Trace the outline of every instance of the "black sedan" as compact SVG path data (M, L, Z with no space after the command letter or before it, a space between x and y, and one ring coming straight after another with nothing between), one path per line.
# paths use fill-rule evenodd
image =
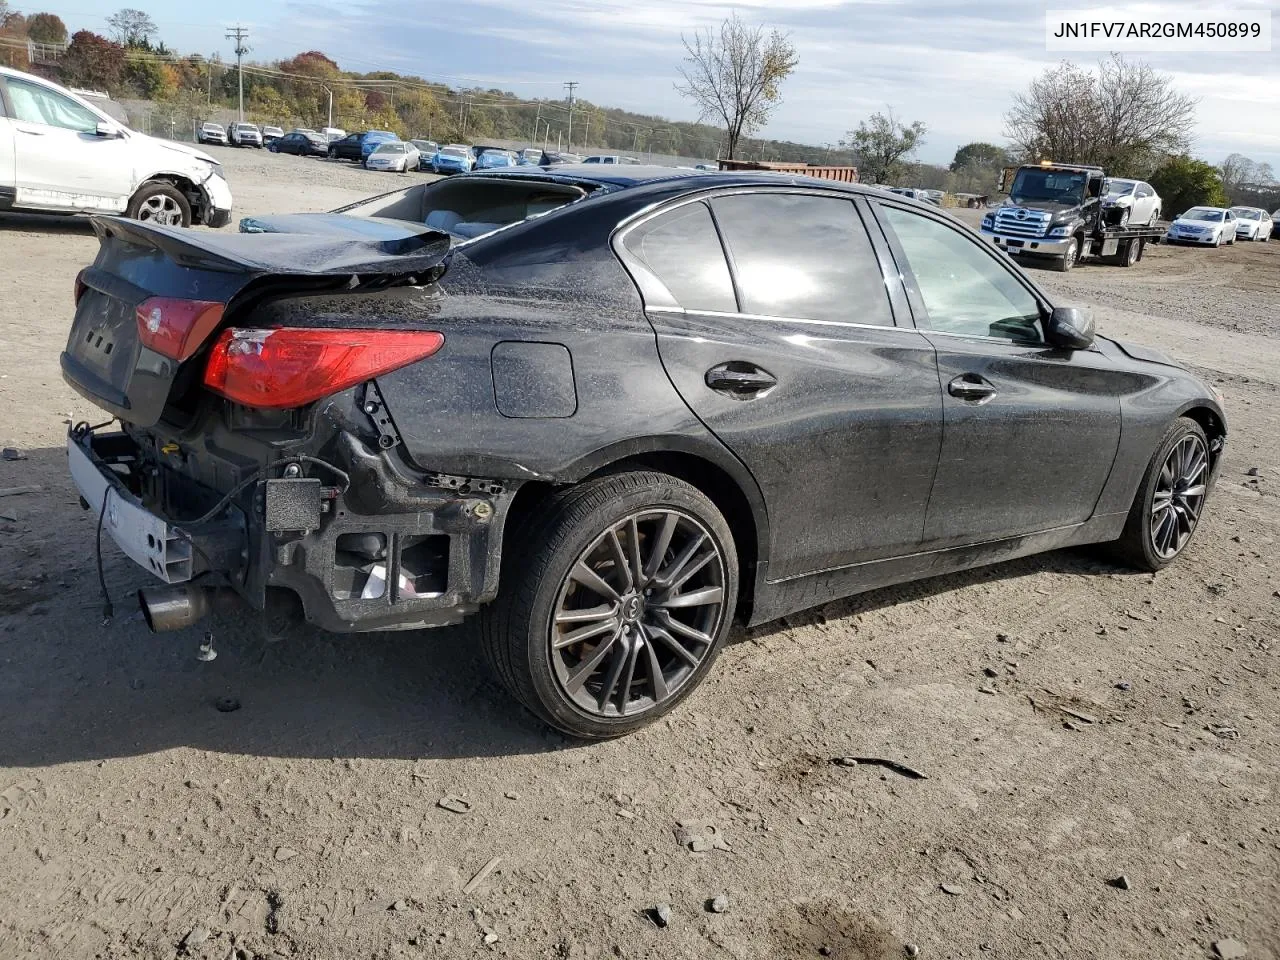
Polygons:
M323 629L344 632L432 627L478 616L477 639L505 688L544 721L582 738L613 737L654 721L691 692L710 670L735 620L753 625L860 591L1077 544L1104 543L1136 568L1157 571L1188 549L1219 467L1227 430L1220 395L1161 352L1096 335L1086 312L1057 304L1005 255L938 209L879 191L782 175L562 166L468 175L396 192L335 214L254 221L251 234L179 231L118 219L96 219L102 249L77 282L77 312L61 365L70 384L121 421L116 432L78 425L68 438L72 474L100 529L166 585L141 591L143 611L154 630L192 624L221 592L271 614L294 609Z
M271 142L269 148L270 152L291 154L303 156L327 156L329 148L329 144L326 138L317 133L307 133L299 131L295 131L284 135Z
M362 145L366 133L352 133L327 144L327 154L330 159L350 160L359 162L363 160Z

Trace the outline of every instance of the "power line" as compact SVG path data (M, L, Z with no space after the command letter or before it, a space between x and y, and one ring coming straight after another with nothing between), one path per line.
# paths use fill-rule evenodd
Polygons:
M244 119L243 88L243 55L251 49L244 42L248 36L248 30L238 24L234 28L230 28L225 35L225 39L234 39L236 43L235 51L237 58L239 77L239 97L238 118L242 123Z

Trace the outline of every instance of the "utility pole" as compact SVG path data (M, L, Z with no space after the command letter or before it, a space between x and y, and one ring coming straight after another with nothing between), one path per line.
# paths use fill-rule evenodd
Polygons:
M239 95L238 118L242 123L244 119L243 100L243 75L242 58L250 49L245 43L248 36L248 30L237 24L234 28L230 28L225 35L225 39L232 39L236 41L235 51L237 58L237 63L239 74Z
M328 122L327 127L331 129L333 126L333 111L332 107L333 103L333 94L331 89L326 86L321 85L328 95Z
M211 54L208 63L208 80L207 103L207 108L211 107L211 93L212 85L213 63L216 54Z
M540 115L541 105L539 102L537 109L537 113L535 119L535 123L533 135L531 140L531 144L536 143L541 119Z
M569 109L567 143L567 150L572 152L573 112L576 88L580 82L572 81L563 83L568 91L568 105Z

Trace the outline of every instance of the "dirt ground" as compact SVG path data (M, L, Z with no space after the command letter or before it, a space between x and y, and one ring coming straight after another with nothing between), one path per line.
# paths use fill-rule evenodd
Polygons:
M1280 959L1280 242L1209 250L1154 248L1136 269L1084 265L1069 275L1035 271L1049 290L1095 308L1102 331L1166 347L1226 392L1231 432L1221 481L1189 554L1160 576L1135 575L1085 551L1061 552L864 595L738 635L703 688L667 720L619 742L583 746L546 731L499 692L465 630L353 637L312 632L272 645L241 621L218 623L215 662L197 662L197 634L150 635L126 597L148 578L111 545L105 559L117 617L105 628L95 580L92 517L81 511L65 471L65 421L101 418L61 382L57 361L72 311L72 278L97 249L83 222L0 215L0 441L29 455L0 465L0 487L39 485L40 492L0 497L0 918L0 958L248 957L855 958L1206 958L1234 939L1252 960ZM221 150L241 214L324 209L398 184L399 178L320 161ZM833 765L842 756L885 757L925 773L915 780L883 767ZM659 929L646 910L669 904L670 925ZM438 806L446 796L465 798L469 813Z

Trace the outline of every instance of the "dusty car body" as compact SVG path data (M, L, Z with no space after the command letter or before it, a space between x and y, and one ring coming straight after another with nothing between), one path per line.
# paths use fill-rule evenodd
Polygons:
M1219 395L1160 352L1097 336L1082 312L1056 305L1003 255L931 207L860 187L777 175L563 167L464 176L448 182L477 202L565 190L577 197L465 238L433 227L421 192L401 191L285 232L216 237L99 218L100 255L79 279L76 316L61 363L69 384L122 422L116 432L76 425L67 441L73 477L104 532L167 586L143 594L144 611L157 629L194 623L215 586L262 610L293 606L320 628L344 632L440 626L480 613L483 646L504 686L546 722L587 738L624 734L670 709L704 677L735 618L754 624L858 591L1076 544L1117 541L1134 563L1153 570L1173 560L1190 540L1219 464L1227 429ZM991 287L982 297L965 299L977 280Z

